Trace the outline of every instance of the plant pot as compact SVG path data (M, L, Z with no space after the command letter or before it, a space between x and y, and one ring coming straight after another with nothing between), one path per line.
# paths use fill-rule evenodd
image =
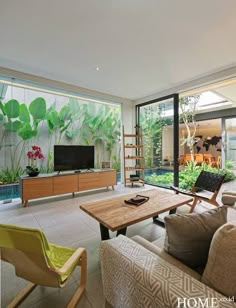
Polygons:
M30 177L34 177L38 176L40 172L38 171L30 171L28 172L27 170L27 172Z
M31 177L35 177L39 175L40 171L36 168L36 169L31 168L33 167L28 168L27 166L26 171L26 173Z

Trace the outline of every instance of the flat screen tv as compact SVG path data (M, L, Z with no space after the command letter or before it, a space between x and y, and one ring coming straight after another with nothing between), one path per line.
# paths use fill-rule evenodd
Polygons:
M54 170L57 171L75 170L86 169L90 169L94 168L94 146L78 145L54 145Z

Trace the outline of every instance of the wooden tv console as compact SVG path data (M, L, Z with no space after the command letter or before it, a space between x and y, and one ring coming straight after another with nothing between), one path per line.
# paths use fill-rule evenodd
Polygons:
M36 177L22 176L20 178L20 194L22 202L23 207L26 207L30 199L42 198L57 195L69 193L73 193L82 191L87 190L94 189L111 186L113 190L117 182L116 177L116 170L110 169L108 170L99 170L91 172L91 171L76 173L47 174L43 174Z

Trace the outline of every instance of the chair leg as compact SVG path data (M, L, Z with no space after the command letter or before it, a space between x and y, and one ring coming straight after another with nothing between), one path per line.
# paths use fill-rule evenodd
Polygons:
M7 307L8 308L13 308L18 306L30 293L37 285L33 283L28 283L25 288L20 291L14 299Z
M78 265L81 266L81 270L80 283L79 287L74 294L67 306L67 308L74 308L80 299L85 289L86 282L87 268L87 255L85 250L82 254L79 262Z
M196 205L199 200L197 197L195 197L191 206L190 213L192 213L193 212Z
M211 200L209 203L217 207L220 207L220 204L215 200Z

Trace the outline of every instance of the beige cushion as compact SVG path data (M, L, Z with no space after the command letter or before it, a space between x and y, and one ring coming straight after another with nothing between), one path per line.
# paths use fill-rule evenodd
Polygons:
M165 251L181 261L188 266L194 269L200 268L206 265L210 244L215 231L225 223L227 219L227 207L222 207L204 212L200 214L195 213L187 214L178 214L170 215L165 217L166 231L165 245L164 246Z
M210 248L209 255L206 267L202 277L202 282L213 288L226 296L230 296L236 298L236 221L234 221L224 225L215 232Z
M162 249L164 248L165 236L164 234L163 236L162 236L159 238L153 241L152 243Z
M195 271L185 265L181 262L176 259L154 244L139 236L135 236L131 238L133 240L141 245L147 249L160 257L167 262L175 266L179 269L188 274L194 278L200 281L201 277L201 275Z
M222 195L226 194L229 195L236 196L236 191L235 191L226 190L222 192Z
M224 205L234 206L233 205L235 204L236 200L236 195L226 194L227 193L223 194L222 193L222 198L221 200Z

